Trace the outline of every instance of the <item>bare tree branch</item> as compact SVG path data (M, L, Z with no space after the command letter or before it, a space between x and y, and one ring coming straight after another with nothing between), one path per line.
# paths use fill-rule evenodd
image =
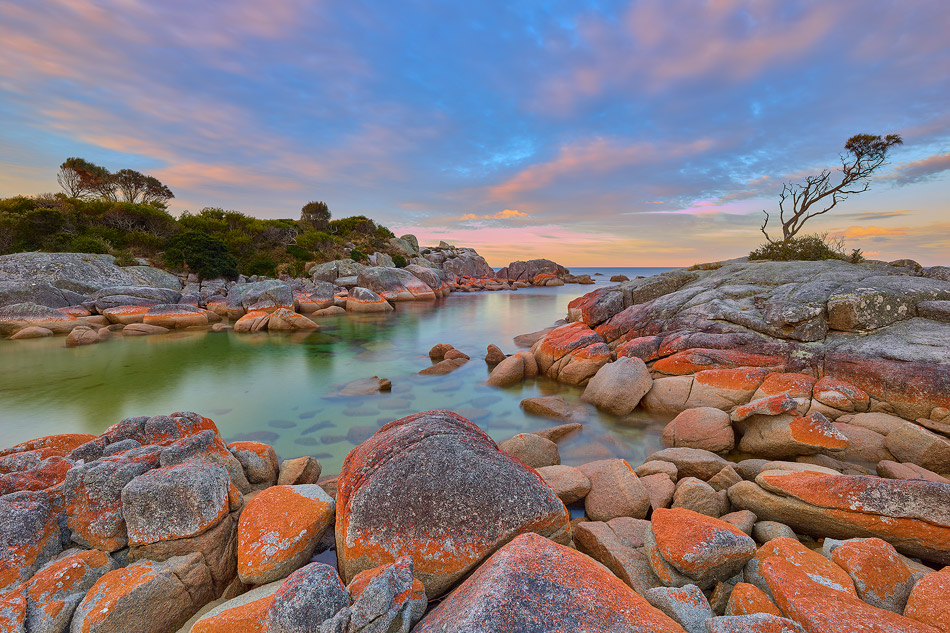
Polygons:
M809 219L826 213L850 196L867 191L870 186L870 176L886 162L887 153L892 147L904 143L899 135L890 134L885 137L863 134L852 136L845 144L846 153L841 155L841 182L832 186L831 173L827 168L817 175L807 176L802 183L784 183L779 198L779 222L782 226L783 240L788 240L794 237ZM770 218L768 213L764 211L766 219L760 230L765 234L770 243L774 242L768 235L766 228ZM786 209L785 202L791 202L791 209ZM791 214L786 220L786 211Z

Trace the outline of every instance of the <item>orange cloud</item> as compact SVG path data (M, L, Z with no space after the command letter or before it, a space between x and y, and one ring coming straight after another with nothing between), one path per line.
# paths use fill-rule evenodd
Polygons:
M843 236L847 238L854 238L878 236L902 236L907 234L907 229L903 228L886 228L874 226L851 226L844 230Z
M505 210L492 214L488 214L480 216L473 213L469 213L464 215L459 218L462 221L481 219L505 219L515 217L528 217L528 214L515 209L505 209Z

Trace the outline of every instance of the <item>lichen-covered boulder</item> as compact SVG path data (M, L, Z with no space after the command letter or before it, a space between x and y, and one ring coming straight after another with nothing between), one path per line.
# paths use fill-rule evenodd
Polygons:
M332 523L336 502L319 486L314 484L272 486L258 493L243 510L238 527L238 575L245 584L262 584L282 578L299 568L309 560L325 531Z
M370 267L361 271L357 280L357 285L375 292L389 301L435 300L436 296L433 290L428 284L416 277L410 272L404 269L381 267Z
M279 471L279 465L277 456L272 446L263 443L251 441L239 441L228 444L229 449L242 466L250 484L263 484L272 485L276 483Z
M604 521L623 516L643 519L651 507L650 498L646 489L627 461L622 459L609 459L586 463L578 469L590 480L590 490L585 499L585 514L593 521Z
M414 560L416 577L422 581L430 598L441 594L493 551L522 532L535 532L566 543L571 536L566 509L552 490L537 473L499 450L493 441L473 423L449 411L427 411L389 423L347 455L338 484L336 530L338 563L344 579L352 579L357 573L410 555Z
M19 303L0 307L0 335L9 335L24 328L33 326L47 329L57 334L66 334L81 322L74 317L65 315L55 309L30 303Z
M158 466L160 449L156 447L144 447L122 454L103 458L76 466L67 473L64 485L66 504L67 524L72 534L72 540L82 545L111 552L122 548L129 544L122 509L121 493L124 486L138 476Z
M336 570L331 566L321 563L312 563L291 574L274 594L266 619L266 629L268 633L311 633L318 630L321 624L349 605L350 601L349 596Z
M684 447L704 450L716 453L725 453L735 448L735 434L728 414L720 409L712 407L699 407L681 411L664 429L661 436L664 445L672 447Z
M174 329L208 325L208 315L206 311L194 306L179 304L171 305L156 305L150 308L143 314L143 324Z
M267 331L281 331L285 332L298 331L314 330L320 327L310 319L303 315L286 308L278 308L269 313L267 321Z
M914 572L904 561L891 545L878 538L852 539L842 542L831 549L831 559L851 576L858 596L872 606L903 614L908 597L918 579Z
M634 633L685 633L681 627L634 592L603 566L582 554L534 534L524 534L503 547L484 563L456 590L413 629L413 633L502 633L580 631L591 633L611 633L619 631Z
M733 576L755 555L756 547L754 540L734 526L723 521L685 509L661 509L654 510L650 526L645 535L645 548L653 571L666 586L684 586L692 583L704 589Z
M890 543L900 552L946 565L950 563L950 485L920 480L896 480L865 476L831 475L815 472L766 472L757 475L754 481L739 482L728 490L732 506L753 511L759 519L783 522L799 533L839 539L877 537Z
M950 570L945 568L939 572L927 574L916 583L909 597L903 615L938 629L943 633L950 630Z
M83 550L76 553L59 559L45 566L24 585L27 598L26 629L31 633L61 633L67 630L74 611L94 583L105 574L117 568L117 563L107 554L99 550Z
M820 414L811 414L805 417L790 413L784 413L777 415L754 415L743 422L745 431L738 445L740 451L763 458L778 459L844 450L850 445L849 440L831 423Z
M52 496L44 491L24 491L0 496L0 592L28 578L38 569L62 551L62 540L59 522L61 515Z
M273 601L273 596L283 583L283 579L254 588L241 595L226 601L210 610L195 621L188 633L232 633L239 631L246 633L265 633L267 614Z
M335 288L333 284L326 281L318 281L310 282L304 289L294 293L294 298L298 305L301 313L307 314L333 306L335 298Z
M265 280L243 284L236 284L229 289L227 300L228 318L235 319L247 312L260 310L269 312L279 308L294 309L294 295L290 285L283 281L277 280Z
M743 615L728 615L709 619L706 624L706 633L807 633L799 624L792 620L782 617L778 614L764 613L754 613Z
M194 553L187 556L178 556L162 562L143 560L105 574L93 585L75 611L70 629L71 633L110 633L122 631L134 631L142 633L164 633L177 630L204 605L214 599L214 591L210 572L200 553Z
M696 585L687 585L683 587L658 587L648 590L643 594L649 603L678 623L689 633L707 633L706 621L713 617L713 611L706 597Z
M358 287L350 288L346 300L346 309L348 312L365 313L375 313L393 311L392 305L377 293L366 288Z
M770 589L761 572L761 564L769 558L777 557L794 565L806 573L808 577L826 587L858 597L858 593L850 576L845 570L821 554L808 548L796 539L785 537L778 537L767 542L755 553L755 557L749 561L744 570L744 579L770 594Z
M425 590L421 582L413 576L413 561L408 556L392 564L361 572L352 580L347 589L353 604L340 610L332 619L325 621L321 628L321 633L373 633L377 632L396 633L408 633L415 623L419 621L425 612L427 605Z
M934 628L903 616L871 606L851 594L829 588L810 578L804 570L777 555L763 560L760 569L781 611L801 625L809 633L837 631L861 631L871 633L937 633Z
M129 545L146 545L162 541L186 538L201 534L220 522L229 512L230 479L227 472L222 466L202 460L193 460L180 464L153 469L131 480L121 491L122 512L127 528Z
M725 611L725 616L737 616L761 613L781 616L782 614L764 591L758 587L748 582L741 582L736 584L729 596L728 602Z
M539 372L561 382L577 385L583 385L610 361L610 350L599 335L583 323L574 323L554 329L545 335L531 348L538 365Z

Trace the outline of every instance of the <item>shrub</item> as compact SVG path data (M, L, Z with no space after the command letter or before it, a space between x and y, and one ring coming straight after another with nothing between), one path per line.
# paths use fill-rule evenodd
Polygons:
M297 236L296 242L298 246L311 251L317 250L320 247L334 242L332 236L322 231L307 230Z
M276 275L277 263L268 254L259 254L251 259L244 268L243 272L247 275L267 276L272 277Z
M287 254L291 256L297 260L306 261L310 260L312 257L312 253L308 250L297 245L288 245L285 250Z
M74 237L71 241L70 246L68 250L72 252L82 253L103 254L108 254L111 249L110 245L101 238L93 236L87 236L81 235Z
M377 229L375 222L364 216L352 216L350 217L330 221L329 226L331 232L344 237L356 233L367 235L373 234Z
M174 268L180 268L186 266L201 279L208 279L218 277L232 278L237 276L237 262L228 250L225 244L216 238L196 231L188 231L172 238L166 247L165 256L166 264Z
M131 266L138 265L138 261L130 252L126 251L121 251L115 254L115 261L114 263L118 266Z
M355 248L352 248L349 253L349 257L355 261L359 262L361 261L365 261L369 258L363 252Z
M833 238L825 233L792 238L783 241L764 244L749 254L749 260L796 261L815 261L835 259L857 263L864 261L861 249L853 249L850 254L846 253L843 239Z
M402 254L396 254L392 256L394 264L397 268L403 268L407 266L409 262L407 260Z

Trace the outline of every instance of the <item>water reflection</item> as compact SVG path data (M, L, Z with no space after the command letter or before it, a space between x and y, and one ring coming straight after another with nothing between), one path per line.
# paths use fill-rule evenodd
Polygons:
M193 409L215 420L226 439L255 439L273 444L282 459L308 454L320 457L325 473L337 473L347 452L386 422L424 409L449 408L475 421L498 441L520 431L541 429L555 422L523 414L519 405L521 398L557 394L577 402L580 391L543 378L502 390L483 385L489 371L482 359L486 346L492 342L513 353L513 336L542 328L565 315L568 301L590 287L567 286L498 293L456 294L437 303L399 304L396 313L322 319L320 332L286 335L242 335L194 332L117 340L77 349L63 349L63 338L0 343L0 445L5 446L34 437L63 432L99 433L123 417ZM564 464L617 455L637 460L657 447L658 423L637 415L621 420L591 410L584 431L561 446ZM447 376L415 376L415 372L429 365L428 348L447 341L474 359ZM329 396L333 385L373 375L392 379L392 393L351 397Z

